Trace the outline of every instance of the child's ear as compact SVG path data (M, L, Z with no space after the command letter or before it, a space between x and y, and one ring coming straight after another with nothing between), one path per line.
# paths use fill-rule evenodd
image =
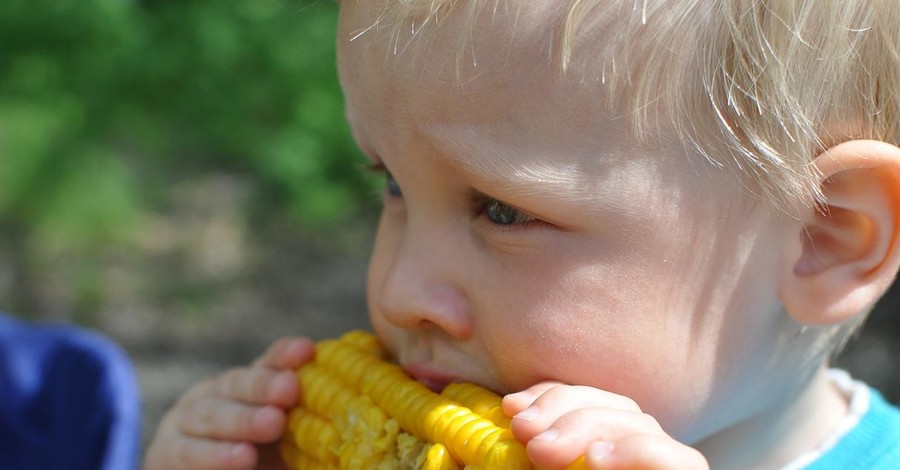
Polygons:
M850 319L877 301L891 285L900 267L900 148L883 142L864 140L856 140L839 144L820 155L814 162L823 178L821 186L826 201L817 208L810 208L803 221L802 246L800 255L782 286L781 296L788 312L796 321L806 325L830 325Z

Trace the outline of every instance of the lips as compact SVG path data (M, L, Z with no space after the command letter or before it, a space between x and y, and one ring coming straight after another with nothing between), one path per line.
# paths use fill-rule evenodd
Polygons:
M401 367L415 380L436 393L440 393L445 387L451 383L459 381L457 377L437 370L431 366L419 364L408 364Z

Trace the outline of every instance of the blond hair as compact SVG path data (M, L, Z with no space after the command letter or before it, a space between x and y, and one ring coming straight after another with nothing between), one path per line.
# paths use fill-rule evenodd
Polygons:
M790 212L822 201L820 177L810 162L827 147L856 137L900 143L900 0L560 0L555 25L555 54L561 73L581 73L583 78L609 88L617 103L633 112L636 136L647 136L664 124L711 163L733 171L748 190L763 201ZM498 8L547 8L548 3L538 0L382 0L380 17L376 26L410 30L414 37L437 27L449 14L471 27L460 36L477 34L476 23L479 15L496 13ZM594 31L613 31L612 39L599 46L591 41ZM674 51L670 44L684 45Z

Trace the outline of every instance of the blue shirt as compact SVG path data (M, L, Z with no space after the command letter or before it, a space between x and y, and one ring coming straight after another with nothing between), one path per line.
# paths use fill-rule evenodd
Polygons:
M126 470L136 468L139 455L139 393L133 367L124 352L110 340L96 333L71 326L31 324L0 314L0 469Z
M900 469L900 410L890 404L875 389L869 389L869 407L858 423L843 436L837 443L814 462L805 468L808 470L889 469Z

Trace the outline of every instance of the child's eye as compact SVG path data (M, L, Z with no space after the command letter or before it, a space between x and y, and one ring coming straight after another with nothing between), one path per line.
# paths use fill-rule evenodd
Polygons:
M401 189L391 173L386 171L385 175L387 193L392 197L402 197L402 193Z
M389 196L398 198L402 196L401 188L391 173L381 162L377 162L370 165L367 170L378 173L383 173L385 176L385 185L386 191Z
M515 225L526 224L538 220L495 199L490 199L485 202L483 211L487 218L493 223L499 225Z

